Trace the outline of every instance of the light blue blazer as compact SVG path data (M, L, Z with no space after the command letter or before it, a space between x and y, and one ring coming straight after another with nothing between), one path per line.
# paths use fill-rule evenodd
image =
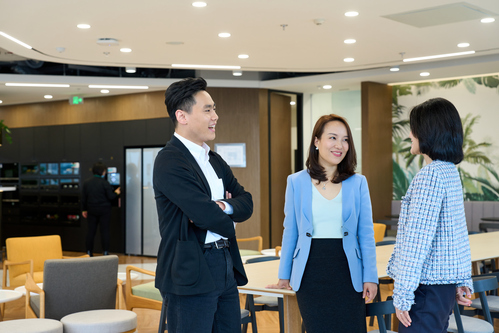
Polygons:
M378 282L375 245L371 204L367 182L364 176L356 174L342 182L343 248L347 258L353 286L357 292L363 292L363 282ZM278 279L289 279L291 287L296 291L300 288L301 281L310 251L313 231L312 216L312 180L306 169L288 176L285 200L285 215L280 264L278 275Z

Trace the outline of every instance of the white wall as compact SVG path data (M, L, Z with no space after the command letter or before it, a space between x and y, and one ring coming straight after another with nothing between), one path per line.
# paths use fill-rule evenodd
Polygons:
M358 160L357 172L361 173L362 167L362 162L361 158L362 152L362 148L361 99L361 93L359 89L354 91L342 91L311 94L305 94L303 100L303 133L304 161L306 161L313 128L316 122L322 115L334 113L343 117L347 120L351 128L357 154L357 162Z

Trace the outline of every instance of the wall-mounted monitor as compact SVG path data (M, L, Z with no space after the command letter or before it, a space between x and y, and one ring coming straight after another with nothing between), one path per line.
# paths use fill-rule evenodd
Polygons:
M115 172L116 173L108 173L107 177L108 181L111 185L117 186L120 185L120 174Z
M60 174L63 175L79 175L79 172L80 166L79 162L62 162L64 163L60 163Z
M0 163L0 178L19 178L19 164L17 163Z
M47 174L50 175L58 175L59 173L59 164L57 163L48 163L47 166Z
M24 164L22 165L21 166L21 174L22 176L29 175L37 175L39 170L39 168L38 164Z

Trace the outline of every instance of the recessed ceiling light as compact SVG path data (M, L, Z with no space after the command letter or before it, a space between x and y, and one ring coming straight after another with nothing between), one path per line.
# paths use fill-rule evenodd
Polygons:
M354 60L354 58L346 58L345 57L344 62L353 62Z
M110 93L109 92L109 90L105 89L102 89L100 92L104 94Z
M219 33L218 36L222 38L227 38L231 36L231 34L227 32L221 32L223 33Z
M400 71L400 70L399 66L394 66L390 68L390 71L395 72Z
M296 102L295 101L291 101L290 104L290 105L294 106L292 105L296 105Z
M132 49L128 48L121 48L120 51L124 53L128 53L132 52Z
M233 76L242 76L243 72L242 74L242 71L238 70L234 70L233 72Z
M344 40L344 43L347 44L352 44L356 43L356 40L354 39L348 39Z
M51 99L54 97L51 95L44 95L44 98L47 99Z
M325 89L330 89L333 87L330 85L323 85L322 88Z
M495 21L495 19L493 18L485 18L481 19L481 22L484 23L491 23Z
M350 17L354 17L359 15L359 13L355 11L348 11L350 12L346 12L345 15L345 16Z
M26 48L31 49L33 48L29 45L7 34L1 31L0 30L0 35Z
M193 1L192 6L200 8L208 6L207 5L207 3L205 2L194 2Z
M30 83L5 83L6 86L28 87L54 87L58 88L65 87L63 88L70 87L70 85L68 84L48 84Z
M216 65L206 65L186 64L173 64L170 66L178 68L190 68L209 69L241 69L241 66L236 66Z
M2 99L1 101L0 99L0 104L3 103Z
M88 24L79 24L76 26L80 29L89 29L91 26Z
M111 85L91 85L87 86L90 88L105 89L147 89L150 87L146 86L129 86Z
M136 68L134 67L126 67L126 72L129 73L136 73Z
M465 42L466 43L459 43L457 46L461 48L465 48L470 46L470 44Z
M422 72L421 71L420 76L425 77L430 75L430 73L428 72Z
M249 55L245 54L242 54L238 55L238 58L241 59L248 59L249 57Z
M449 57L465 55L473 54L476 52L474 51L464 51L466 52L461 52L448 54L444 54L428 56L411 58L403 59L403 62L410 62L414 61L427 60L432 59Z

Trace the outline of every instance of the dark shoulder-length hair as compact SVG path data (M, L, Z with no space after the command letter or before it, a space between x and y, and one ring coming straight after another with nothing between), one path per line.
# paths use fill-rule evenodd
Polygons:
M347 179L351 176L355 174L355 169L357 165L356 153L351 130L347 122L344 118L334 114L320 116L314 127L309 148L309 155L306 162L307 170L311 177L312 178L318 180L319 182L327 180L325 169L319 164L319 152L316 148L315 143L315 138L320 140L324 131L326 124L333 121L338 121L344 124L346 128L348 137L349 148L343 160L337 165L337 172L332 179L332 183L339 183Z
M461 162L464 158L463 147L463 132L462 123L458 112L454 105L448 100L441 98L433 98L414 107L410 114L410 128L413 136L419 140L419 149L422 154L426 154L433 160L438 160L450 162L457 164Z

